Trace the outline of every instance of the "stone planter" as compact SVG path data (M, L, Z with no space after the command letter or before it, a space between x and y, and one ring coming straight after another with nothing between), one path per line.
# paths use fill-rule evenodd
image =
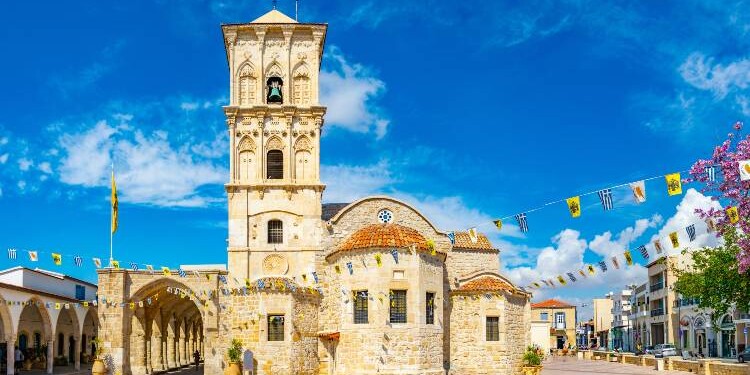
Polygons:
M225 370L224 375L242 375L242 367L241 363L237 362L230 362Z
M105 375L107 374L107 370L103 360L99 359L95 359L93 362L92 369L92 374L95 375Z
M541 374L542 366L523 366L523 375L539 375Z

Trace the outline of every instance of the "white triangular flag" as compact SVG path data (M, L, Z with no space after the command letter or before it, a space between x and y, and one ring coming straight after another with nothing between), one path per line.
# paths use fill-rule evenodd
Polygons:
M474 228L470 228L468 232L470 239L472 243L477 243L478 241L478 239L477 228L473 227Z
M739 161L739 165L740 179L744 181L749 180L750 180L750 160L741 160L743 161Z
M629 184L630 187L633 193L634 198L637 203L643 203L646 201L645 180L641 180Z

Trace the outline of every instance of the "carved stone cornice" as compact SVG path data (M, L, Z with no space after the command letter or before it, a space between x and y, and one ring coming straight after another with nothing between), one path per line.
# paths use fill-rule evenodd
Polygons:
M323 192L326 186L324 184L316 183L275 183L253 184L245 184L237 182L224 184L225 190L229 193L244 191L255 191L259 193L261 197L268 190L283 190L288 194L288 198L291 199L292 194L305 189L310 189L319 192Z

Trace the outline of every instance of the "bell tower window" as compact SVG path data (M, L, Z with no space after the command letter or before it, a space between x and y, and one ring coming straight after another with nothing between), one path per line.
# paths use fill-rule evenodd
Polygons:
M283 152L280 150L270 150L267 154L267 179L283 179Z
M269 77L266 83L267 87L267 94L266 99L268 104L283 104L283 95L282 91L283 85L283 80L279 77Z

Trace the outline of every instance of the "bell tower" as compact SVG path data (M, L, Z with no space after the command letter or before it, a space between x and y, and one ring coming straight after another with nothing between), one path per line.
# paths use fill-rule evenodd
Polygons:
M224 108L229 135L230 172L226 190L228 197L228 265L231 277L254 279L261 276L298 275L312 270L316 252L322 249L321 197L325 186L319 181L320 136L326 109L319 104L319 73L327 25L314 23L300 23L274 9L250 23L222 25L230 78L229 105Z

